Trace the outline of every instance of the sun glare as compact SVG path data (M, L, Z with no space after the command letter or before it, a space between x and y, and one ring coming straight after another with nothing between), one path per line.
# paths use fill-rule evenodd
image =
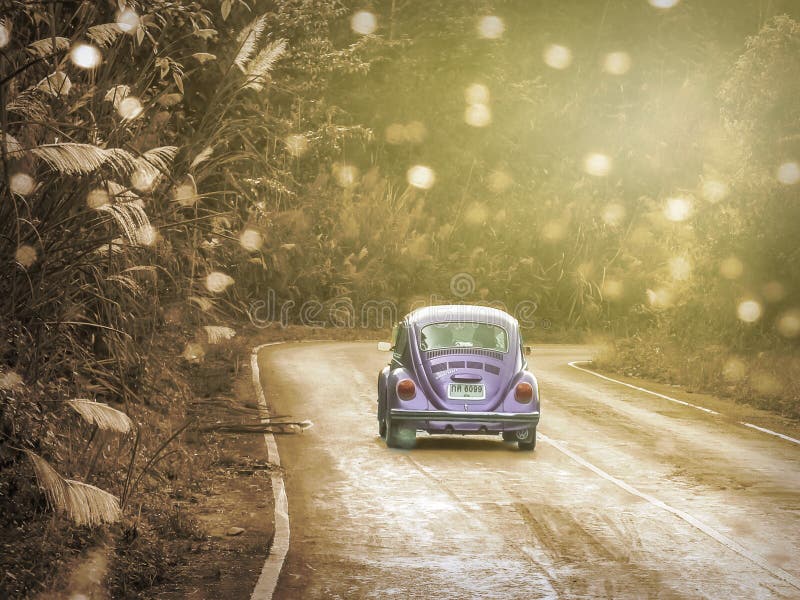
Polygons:
M598 177L607 176L611 169L611 159L607 155L599 153L591 153L584 158L584 170L589 174Z
M752 323L756 321L761 317L762 311L761 304L755 300L750 299L740 302L737 308L737 315L740 320L747 323Z
M123 119L130 120L134 119L143 113L144 108L141 102L137 97L129 96L119 102L117 109L120 115Z
M657 8L664 9L668 9L673 7L678 4L679 0L648 0L649 4Z
M242 248L250 252L256 252L263 246L263 236L256 230L251 228L247 228L240 233L239 241Z
M704 198L710 202L715 203L724 199L728 194L729 190L727 184L718 180L711 179L703 182L702 187L702 194Z
M622 75L628 72L631 66L631 57L627 52L619 51L615 51L605 55L603 63L603 70L612 75Z
M9 181L9 189L14 193L21 196L26 196L32 193L36 187L36 182L31 176L26 173L18 172L10 176Z
M465 110L464 119L467 124L473 127L484 127L489 125L492 119L491 110L486 104L470 104Z
M490 99L490 93L488 87L482 84L477 83L473 83L466 88L465 93L465 99L468 104L488 104Z
M790 162L786 162L780 165L777 171L777 177L778 181L785 185L792 185L800 181L800 166L797 162L791 161Z
M140 24L140 19L137 13L132 8L126 8L117 14L116 21L117 26L124 32L130 34L135 34Z

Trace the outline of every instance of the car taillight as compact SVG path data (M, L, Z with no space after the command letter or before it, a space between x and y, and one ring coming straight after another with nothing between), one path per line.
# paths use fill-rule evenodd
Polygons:
M397 384L397 392L400 399L405 400L409 400L415 397L416 392L415 385L413 381L409 379L402 379Z
M531 384L526 382L520 382L515 389L515 397L516 401L522 403L526 403L530 402L533 398L533 388Z

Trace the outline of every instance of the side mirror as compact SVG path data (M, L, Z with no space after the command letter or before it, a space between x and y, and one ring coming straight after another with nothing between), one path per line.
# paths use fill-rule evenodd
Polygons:
M532 346L531 346L525 345L527 346L523 346L524 354L526 355L530 355L532 352Z
M392 347L390 343L388 342L382 341L377 343L377 349L380 351L386 352L387 351L391 351Z

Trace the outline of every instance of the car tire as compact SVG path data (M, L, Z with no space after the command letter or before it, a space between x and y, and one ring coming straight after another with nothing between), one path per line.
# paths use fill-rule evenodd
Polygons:
M515 438L518 444L518 448L523 451L534 451L536 444L536 427L532 427L526 430L522 430L515 432ZM524 434L526 434L522 440L521 437Z
M416 429L405 427L392 423L388 414L385 421L386 433L385 440L388 448L410 449L414 447L416 442Z
M502 437L503 441L508 442L516 442L517 440L516 436L516 432L512 431L508 431L506 432L502 432Z
M381 438L385 439L386 437L387 429L385 404L382 400L378 400L378 412L377 416L378 424L378 431Z

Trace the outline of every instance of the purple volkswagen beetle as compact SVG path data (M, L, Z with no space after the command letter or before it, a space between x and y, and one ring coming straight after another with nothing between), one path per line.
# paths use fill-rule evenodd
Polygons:
M394 351L391 361L379 374L377 416L380 434L389 447L413 447L417 429L433 434L491 435L501 434L505 441L516 442L521 450L533 450L536 443L536 429L540 415L538 384L533 374L527 370L526 354L530 351L522 345L518 322L506 312L489 307L460 305L423 307L406 315L394 328L392 344L381 342L378 349Z

